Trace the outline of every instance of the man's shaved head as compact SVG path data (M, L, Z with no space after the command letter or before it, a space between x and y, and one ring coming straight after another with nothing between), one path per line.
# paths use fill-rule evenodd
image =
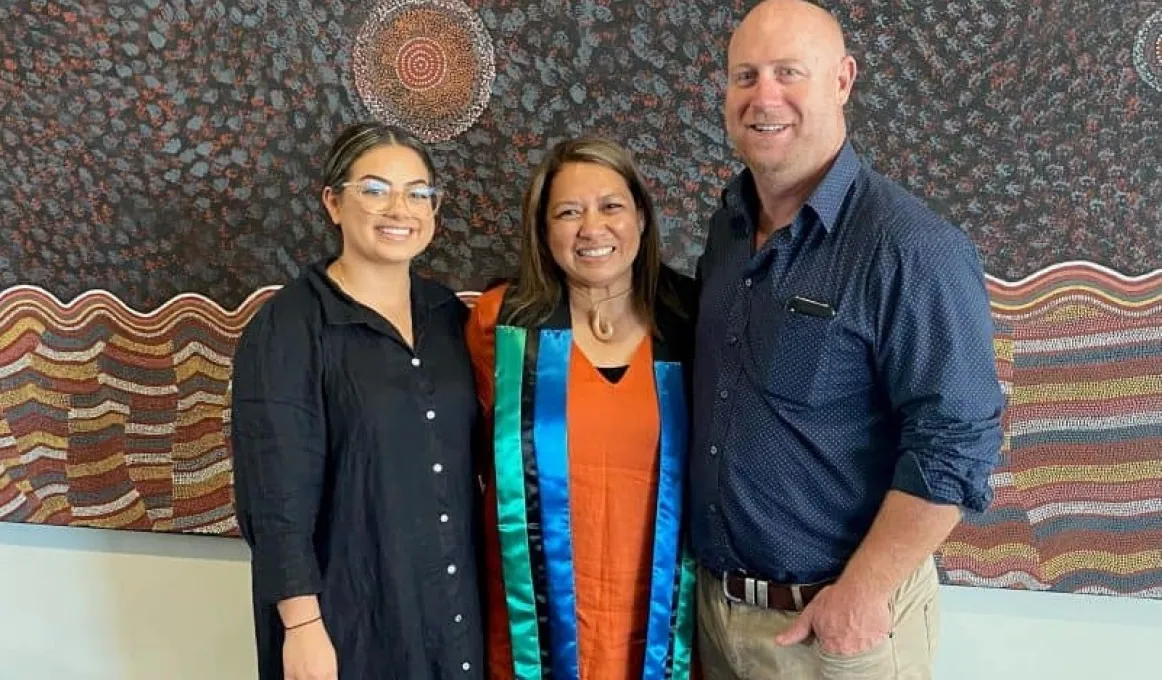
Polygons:
M839 60L847 53L842 29L837 19L829 12L816 4L802 0L765 0L752 8L736 28L730 42L729 54L734 51L735 43L741 40L747 40L758 34L760 39L769 33L769 28L775 25L788 25L810 36L819 52L819 56Z

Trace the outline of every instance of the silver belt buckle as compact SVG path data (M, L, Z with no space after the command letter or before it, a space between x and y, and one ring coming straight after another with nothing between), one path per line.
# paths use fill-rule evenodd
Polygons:
M724 597L728 602L741 603L743 600L732 595L729 591L727 583L727 579L730 572L724 571L721 578L722 589Z
M769 583L764 580L757 580L755 583L755 600L754 605L765 609L768 608L769 602Z
M731 595L727 586L727 580L728 572L724 572L722 579L723 594L727 601L746 604L752 606L766 608L768 604L769 585L766 581L749 577L743 577L744 591L742 598Z
M803 587L799 584L793 584L789 586L794 605L797 611L802 612L804 608L804 602L801 588Z

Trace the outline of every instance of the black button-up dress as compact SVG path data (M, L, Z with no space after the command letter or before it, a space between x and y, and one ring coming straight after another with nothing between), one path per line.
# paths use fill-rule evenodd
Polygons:
M471 367L462 335L467 309L447 288L414 275L411 280L414 352L384 318L344 294L325 274L325 262L316 264L266 302L246 328L236 349L232 387L232 430L238 522L251 549L255 623L261 680L282 680L283 628L275 604L293 596L318 594L326 627L337 652L340 680L412 680L484 677L483 637L477 565L479 495L474 480L471 450L477 411Z

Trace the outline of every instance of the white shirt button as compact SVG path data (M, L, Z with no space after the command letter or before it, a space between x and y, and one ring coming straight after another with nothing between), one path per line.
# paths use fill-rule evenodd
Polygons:
M441 473L443 469L443 468L442 464L437 463L432 466L432 470L436 473Z
M465 671L469 671L471 668L471 664L468 662L464 662L462 665L462 669Z
M434 419L436 415L434 411L432 410L428 410L425 415L428 420L430 420Z
M415 367L419 367L421 364L421 360L417 357L413 357L411 360L411 364Z
M454 621L458 623L462 622L463 618L461 614L456 614L454 617Z
M752 279L748 277L749 278L746 278L744 282L746 287L751 287L753 283Z
M441 514L439 518L441 523L447 523L449 520L449 516L446 514Z
M453 564L454 565L449 565L447 568L447 572L450 576L451 575L455 574L457 570L456 566Z

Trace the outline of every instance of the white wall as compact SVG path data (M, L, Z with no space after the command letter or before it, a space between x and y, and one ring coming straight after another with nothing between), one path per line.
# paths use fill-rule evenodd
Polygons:
M249 593L248 549L239 540L0 523L0 680L248 680L256 677Z
M1162 674L1162 600L1154 600L971 588L942 588L944 612L941 649L937 665L936 680L1157 680Z
M249 680L255 678L246 547L236 540L21 525L0 523L0 680ZM1157 677L1162 663L1162 601L945 587L941 653L936 680L1128 680Z

